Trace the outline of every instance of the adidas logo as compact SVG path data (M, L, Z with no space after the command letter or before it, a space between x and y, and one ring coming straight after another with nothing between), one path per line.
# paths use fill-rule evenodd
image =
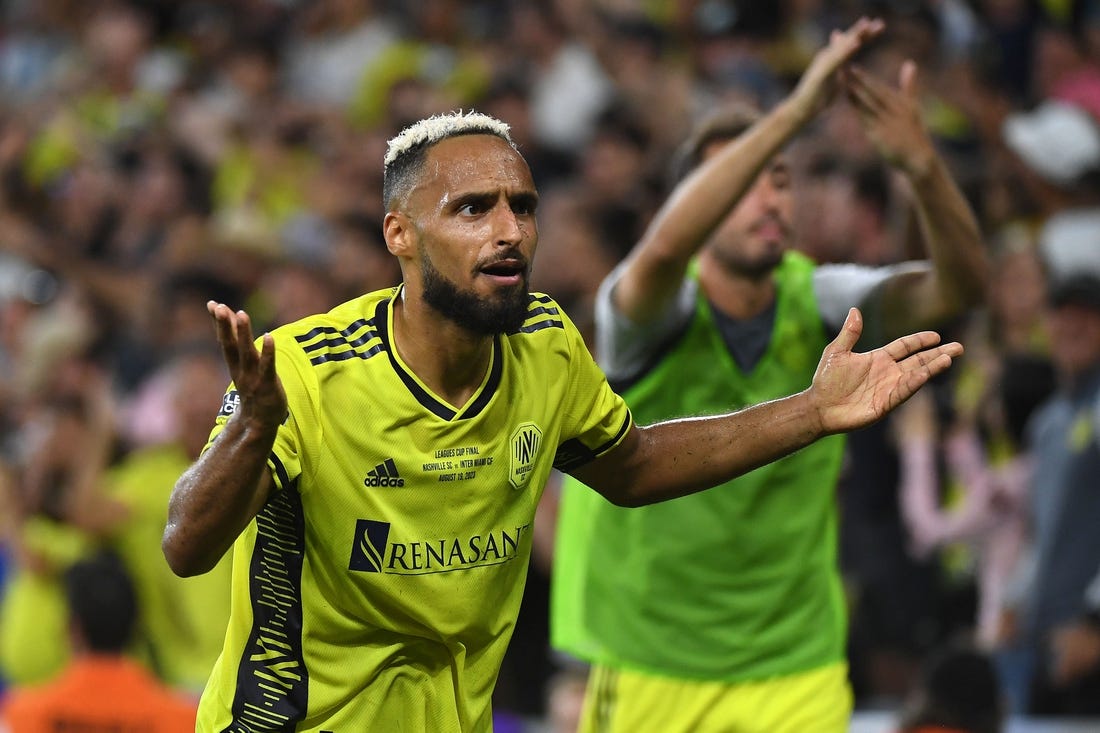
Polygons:
M405 481L400 476L394 461L391 457L382 462L369 471L364 481L364 485L370 487L404 487Z

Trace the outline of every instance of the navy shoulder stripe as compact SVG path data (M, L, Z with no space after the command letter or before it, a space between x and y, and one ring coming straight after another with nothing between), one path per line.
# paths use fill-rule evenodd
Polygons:
M603 444L594 448L590 448L577 438L572 438L562 442L557 449L553 465L555 469L567 473L587 463L601 455L615 445L633 425L632 415L628 412L623 422L614 436Z
M519 328L508 333L531 333L548 328L564 328L564 323L561 318L561 313L558 306L549 296L543 295L530 294L529 299L527 316Z
M531 322L525 322L518 330L519 333L531 333L548 328L564 328L564 323L560 320L547 320Z
M295 336L295 340L299 343L304 343L313 339L322 334L336 335L348 338L365 326L371 326L373 329L373 319L358 319L343 329L337 329L331 326L318 326L303 334Z
M303 352L310 356L310 363L315 366L326 363L342 361L353 358L368 359L385 349L373 319L359 319L342 329L329 326L318 326L303 334L295 336L295 341L302 345Z

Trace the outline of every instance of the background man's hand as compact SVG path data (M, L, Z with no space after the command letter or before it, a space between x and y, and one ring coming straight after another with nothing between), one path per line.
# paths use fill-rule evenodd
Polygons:
M852 58L867 42L880 34L885 27L884 21L876 19L861 18L845 31L832 31L829 43L816 53L791 96L791 101L795 108L808 119L816 114L830 102L837 88L836 77L838 70Z
M934 148L922 121L916 80L917 66L911 61L906 61L900 69L898 87L894 88L855 66L846 67L842 74L846 96L856 110L866 133L880 155L891 165L912 176L920 176L929 169L935 156Z

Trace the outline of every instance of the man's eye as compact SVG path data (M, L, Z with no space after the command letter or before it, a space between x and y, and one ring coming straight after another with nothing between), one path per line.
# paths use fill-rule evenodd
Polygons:
M478 203L468 203L463 205L458 209L458 213L469 216L472 216L484 213L485 207Z

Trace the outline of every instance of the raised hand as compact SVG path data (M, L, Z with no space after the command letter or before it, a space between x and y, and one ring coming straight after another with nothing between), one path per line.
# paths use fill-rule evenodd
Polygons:
M243 309L235 312L224 304L208 301L207 310L214 319L218 341L226 364L240 400L237 410L242 420L253 421L265 427L277 427L287 416L287 401L285 392L275 370L275 350L273 336L265 334L262 341L262 351L257 351L248 314Z
M873 423L904 402L931 378L946 370L963 351L962 345L956 342L940 345L940 336L930 330L901 337L878 349L863 354L852 351L862 331L862 317L858 309L852 308L838 337L825 349L814 376L810 391L825 433L834 433L856 429Z
M846 96L857 112L868 137L879 153L887 162L911 175L919 175L927 169L935 156L934 147L922 121L916 81L917 67L912 61L905 61L900 69L898 88L893 87L855 66L846 67L842 75Z
M882 20L864 18L857 21L845 31L833 31L828 44L816 53L803 75L791 96L791 100L808 116L814 115L827 105L836 90L836 74L867 42L880 34L885 26Z

